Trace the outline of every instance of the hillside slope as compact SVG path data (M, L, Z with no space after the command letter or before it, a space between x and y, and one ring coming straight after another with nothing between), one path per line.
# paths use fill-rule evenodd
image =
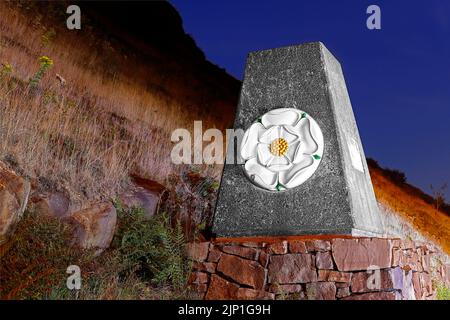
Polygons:
M377 199L380 203L385 222L392 225L387 227L388 231L394 229L397 234L401 235L405 238L412 238L423 237L437 244L448 254L450 254L450 215L446 212L436 209L432 198L416 188L404 182L400 183L394 179L389 175L390 171L380 167L372 160L368 162L372 181Z
M240 83L221 69L207 61L192 39L184 33L179 15L170 4L163 2L134 3L127 6L127 14L123 14L123 4L82 2L82 29L71 31L66 28L66 2L24 2L0 2L0 106L0 157L19 172L32 178L37 188L64 188L79 203L92 198L113 198L127 186L130 172L164 183L170 173L179 172L182 168L173 166L170 160L171 132L178 127L192 130L194 120L201 120L204 128L226 129L233 120ZM36 82L30 90L29 84L31 79ZM217 174L218 170L214 168L211 174ZM39 58L48 57L45 63Z

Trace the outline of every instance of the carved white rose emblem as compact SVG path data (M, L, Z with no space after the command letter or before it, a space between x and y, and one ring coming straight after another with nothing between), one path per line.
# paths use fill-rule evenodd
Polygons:
M293 108L281 108L269 111L248 128L243 138L240 153L245 162L244 171L247 176L254 184L267 190L280 191L297 187L311 177L318 167L323 155L324 142L322 133L317 122L304 112Z

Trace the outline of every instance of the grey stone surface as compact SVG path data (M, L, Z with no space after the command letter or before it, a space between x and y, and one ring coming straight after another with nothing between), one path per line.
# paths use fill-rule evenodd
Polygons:
M296 108L306 112L317 121L323 133L325 142L323 158L317 170L310 179L298 187L282 192L270 192L253 185L244 175L242 165L236 164L225 164L215 214L213 232L219 237L300 235L309 234L343 234L367 236L380 235L381 223L370 177L340 64L321 42L254 52L249 54L234 127L246 130L259 116L275 108ZM359 149L359 160L350 154L349 144L353 145L353 149ZM361 160L363 172L354 166Z

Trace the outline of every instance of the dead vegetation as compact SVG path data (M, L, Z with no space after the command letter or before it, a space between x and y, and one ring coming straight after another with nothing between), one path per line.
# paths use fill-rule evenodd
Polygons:
M87 19L83 25L83 32L67 31L58 3L39 6L29 2L0 2L0 60L3 64L0 79L0 157L31 178L43 177L68 190L75 200L98 198L113 198L128 182L129 172L135 172L163 183L168 175L181 169L172 165L170 159L171 144L170 139L171 132L176 128L192 129L194 120L202 120L204 128L213 127L224 129L229 123L234 103L216 95L221 89L210 84L200 69L198 77L172 58L167 58L155 48L149 47L150 56L137 54L134 50L103 34ZM52 61L52 66L41 72L39 57L48 56ZM209 88L199 91L195 87Z
M398 215L403 218L417 231L424 236L437 244L448 254L450 254L450 215L442 210L437 210L432 198L416 188L406 183L406 179L397 180L392 178L391 170L387 170L380 168L373 160L369 161L368 160L371 178L378 201L392 210ZM409 233L412 228L406 228ZM408 238L408 234L403 235Z

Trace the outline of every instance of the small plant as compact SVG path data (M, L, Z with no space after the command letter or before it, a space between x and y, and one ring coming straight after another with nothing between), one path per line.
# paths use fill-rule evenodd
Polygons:
M12 74L13 70L13 68L11 64L7 63L2 63L0 69L0 79L1 79L6 76Z
M437 287L437 297L436 295L437 300L450 300L450 288L442 284L439 284Z
M54 39L56 36L56 31L52 28L51 28L44 33L41 38L43 44L46 45L50 44Z
M136 275L144 281L148 281L153 284L159 286L170 286L178 292L183 292L187 286L187 281L191 268L184 255L185 238L179 223L172 227L170 219L167 214L161 213L156 217L149 220L144 217L143 209L137 208L125 211L119 201L116 205L118 213L119 222L116 234L113 243L113 249L118 250L119 258L121 262L120 273L125 276L132 274Z
M39 59L40 64L40 68L39 69L30 81L30 85L32 88L37 86L45 74L53 65L53 60L46 56L41 56Z

